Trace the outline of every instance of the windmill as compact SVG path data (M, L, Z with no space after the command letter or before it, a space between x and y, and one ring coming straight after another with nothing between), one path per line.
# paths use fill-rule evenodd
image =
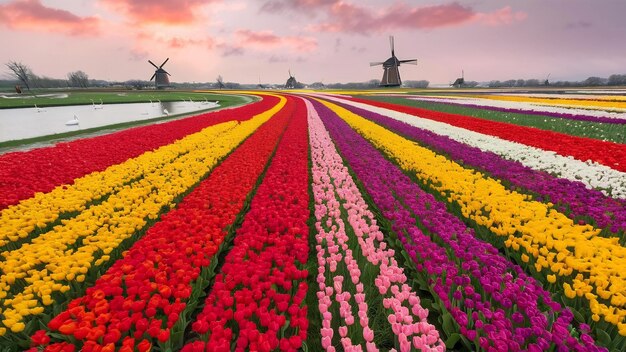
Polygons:
M462 76L461 78L457 78L454 83L451 84L451 86L458 88L460 88L464 86L465 85L464 76L464 72L462 69Z
M298 84L297 80L296 79L294 75L293 77L289 69L289 77L285 85L285 88L288 89L295 89Z
M170 86L169 78L170 74L166 71L163 68L163 67L169 59L168 57L160 66L155 65L152 61L148 60L149 63L153 65L156 69L155 73L153 75L150 79L150 81L155 80L155 86L157 89L161 89Z
M544 86L549 86L549 78L551 74L549 73L547 77L544 82Z
M259 76L259 84L256 86L260 89L266 89L267 87L261 83L261 80Z
M401 81L398 67L402 64L408 64L417 65L417 59L404 60L400 60L395 56L394 45L394 37L390 35L389 40L390 38L391 57L383 62L374 62L370 63L370 66L382 65L384 70L383 76L381 81L379 85L382 86L392 87L393 86L400 86L402 82Z

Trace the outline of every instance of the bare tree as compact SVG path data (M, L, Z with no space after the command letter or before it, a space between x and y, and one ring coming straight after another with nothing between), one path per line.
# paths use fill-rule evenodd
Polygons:
M87 88L89 84L89 79L88 75L84 72L79 70L80 71L71 72L67 74L68 80L69 85L72 87Z
M15 77L25 85L28 90L30 90L30 82L33 74L30 68L26 65L20 62L11 61L5 64L12 72Z
M221 75L217 75L219 76L216 79L217 83L217 87L220 89L226 88L225 87L222 76Z

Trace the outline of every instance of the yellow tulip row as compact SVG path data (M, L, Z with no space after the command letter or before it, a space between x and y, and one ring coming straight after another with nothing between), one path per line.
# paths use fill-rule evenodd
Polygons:
M491 95L466 95L466 97L504 101L532 103L537 103L546 105L570 107L593 109L604 109L619 110L626 109L626 101L595 100L573 99L560 98L554 99L542 98L523 96L513 96Z
M175 199L195 184L225 156L284 106L286 100L282 97L280 102L273 108L241 123L229 122L213 126L173 143L169 149L155 151L153 162L159 159L169 161L136 181L122 187L118 193L113 194L100 204L90 207L74 218L69 219L14 251L3 253L4 261L0 263L2 274L0 278L0 312L4 317L0 326L0 337L4 334L7 328L14 332L24 330L24 317L40 314L44 311L44 307L53 303L53 292L67 292L71 282L83 282L92 267L97 267L110 259L109 254L122 242L147 224L148 219L155 219L163 207L173 207ZM128 173L136 167L136 161L128 163ZM173 159L172 153L180 156Z
M416 174L417 178L437 191L444 197L460 206L462 215L486 227L497 236L502 236L506 246L514 250L529 266L534 265L545 281L556 282L557 276L563 284L564 294L573 299L572 292L588 304L593 314L618 327L620 335L626 336L626 325L624 321L626 314L626 249L619 244L617 238L606 238L598 236L599 230L589 225L579 225L552 208L552 204L533 201L529 196L508 190L497 180L470 169L464 168L455 162L418 145L334 104L323 102L353 128L399 164L401 168Z
M41 229L58 219L60 214L71 212L84 211L87 204L108 194L124 190L124 185L139 179L145 175L155 172L195 147L190 143L174 143L162 147L154 151L149 151L137 157L128 160L123 163L111 166L102 172L95 172L75 180L74 184L58 186L49 193L37 193L34 197L25 200L16 205L3 210L0 216L0 247L12 241L26 238L36 227ZM233 128L232 123L216 126L215 134L219 134L221 129Z
M163 146L154 151L149 151L137 157L128 160L121 164L113 165L101 172L95 172L78 179L71 185L61 185L47 193L36 193L34 197L22 201L18 204L8 207L0 212L0 248L11 242L26 239L28 235L37 229L42 229L57 220L61 214L84 211L87 204L104 196L119 191L124 185L141 178L145 174L151 173L189 151L182 149L180 145L175 143ZM182 145L182 147L193 147L189 145Z

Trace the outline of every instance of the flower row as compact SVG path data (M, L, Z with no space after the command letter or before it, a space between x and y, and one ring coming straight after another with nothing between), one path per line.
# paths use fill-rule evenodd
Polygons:
M411 346L419 350L445 351L445 347L439 336L439 332L427 321L428 311L420 305L420 299L407 283L407 277L394 258L394 251L388 248L372 214L336 150L313 105L307 100L309 115L309 137L311 149L313 192L315 207L318 272L317 280L319 288L317 292L320 313L322 317L321 344L326 351L335 351L333 336L337 340L335 332L339 332L340 343L344 351L366 349L370 351L378 351L374 341L376 332L369 326L368 303L375 304L371 296L383 296L383 307L375 307L374 311L382 311L392 328L396 344L402 352L411 350ZM341 208L345 209L353 237L347 234ZM361 268L378 272L375 277L361 276ZM355 315L360 326L355 325ZM361 340L363 344L354 345Z
M626 107L626 101L621 101L613 99L586 99L562 97L556 98L509 95L495 95L475 96L469 95L466 97L475 98L479 97L486 99L504 101L522 102L533 103L551 106L557 106L577 108L592 109L623 112Z
M621 268L626 266L626 249L618 243L619 238L605 238L596 235L601 231L588 225L578 225L561 213L540 202L529 200L529 196L506 189L500 182L473 170L466 169L458 164L395 134L363 118L338 107L334 110L343 110L341 117L367 139L399 164L401 168L416 175L419 180L450 202L459 206L463 217L489 229L496 237L501 236L506 239L504 243L521 256L522 261L526 263L533 256L535 262L528 265L537 268L546 282L557 276L563 281L562 292L567 292L569 285L576 285L576 292L580 302L594 314L614 325L622 336L626 336L626 296L625 292L626 278Z
M136 157L128 159L121 163L109 166L106 170L90 173L74 180L72 185L60 185L48 193L37 193L34 197L23 200L19 204L3 210L0 214L0 249L14 241L27 239L34 231L38 232L55 222L58 218L64 214L83 211L87 205L123 190L133 183L140 182L148 174L158 173L165 165L169 165L198 147L194 141L205 143L201 138L195 137L195 132L170 144L165 145L153 151L148 151ZM212 124L204 133L211 133L218 135L224 130L234 127L233 122ZM242 121L251 119L246 115L239 115L231 120ZM123 143L115 149L124 148ZM264 111L260 109L255 115ZM98 148L106 148L105 144Z
M306 111L302 100L296 97L296 108L260 186L251 202L250 208L235 236L233 248L229 251L204 304L204 308L192 324L192 330L197 336L197 340L191 341L183 347L182 351L230 351L232 345L235 350L268 351L278 349L292 351L299 349L306 338L308 329L307 308L304 301L308 287L306 280L309 273L303 268L309 256L307 221L309 217L307 157L308 153Z
M228 122L206 128L201 132L186 137L178 141L155 150L147 152L137 157L112 166L101 172L95 172L77 179L71 185L58 187L48 193L38 193L35 197L24 200L18 205L5 209L0 216L0 227L3 231L0 245L5 249L16 250L20 243L36 236L50 224L54 222L63 214L80 213L87 209L89 205L102 199L107 199L97 207L103 208L113 201L121 202L127 197L125 193L132 192L138 185L145 184L152 177L158 177L165 172L166 168L188 157L193 150L206 147L206 137L215 138L220 135L227 132L236 126L236 122ZM84 212L76 218L85 217L89 215ZM36 228L37 232L30 236ZM115 206L121 208L121 204Z
M468 130L537 148L547 151L551 151L564 156L570 156L581 161L590 160L622 172L626 172L626 163L622 162L626 159L626 145L567 135L565 134L506 123L453 114L449 114L422 109L385 103L352 98L352 100L409 114L463 128Z
M193 145L189 152L124 188L101 203L87 209L74 218L62 221L62 225L55 226L52 230L35 238L31 243L26 243L16 250L3 253L4 261L0 263L3 273L0 279L0 296L4 316L3 325L16 333L24 328L24 320L27 316L41 314L41 308L53 303L52 295L56 292L66 292L73 282L83 283L87 274L110 260L109 254L123 242L145 226L149 220L155 220L161 211L174 206L176 199L201 179L227 154L275 113L272 109L240 123L231 122L214 126L187 137L181 143Z
M524 274L520 267L514 265L499 254L497 249L489 244L476 239L473 231L467 228L458 218L447 212L445 204L436 200L433 196L423 191L395 166L384 158L375 148L351 129L353 114L335 105L324 103L329 109L320 106L322 118L336 143L340 151L386 218L392 222L392 228L399 236L406 250L420 271L424 274L433 290L457 323L462 334L478 348L497 351L542 350L548 349L552 344L572 350L598 350L590 336L583 333L580 342L569 331L573 316L569 310L562 308L538 282Z
M461 143L453 139L368 110L357 108L347 104L340 103L341 106L355 113L432 149L438 152L447 154L453 160L483 171L510 184L509 188L520 188L536 194L536 200L548 199L560 208L569 210L572 217L588 217L594 220L597 226L601 228L608 228L614 234L626 231L626 200L610 198L599 191L587 188L583 183L557 178L545 172L537 171L525 166L518 162L504 159L497 154Z
M87 290L86 294L70 303L67 310L53 318L48 325L50 332L63 335L74 340L74 345L81 346L85 350L96 347L102 337L102 348L113 346L117 348L128 346L130 351L144 340L152 345L170 343L170 347L177 347L173 338L175 325L179 324L188 307L198 303L198 292L193 297L191 292L205 288L200 284L209 267L216 260L215 256L228 234L228 227L232 225L268 161L287 123L293 108L293 102L287 102L286 106L259 129L230 155L175 208L147 231L146 235L132 246L123 259L119 260ZM51 341L45 331L33 334L33 345L47 344ZM104 315L110 318L97 319ZM184 325L177 330L185 330Z
M490 110L503 112L528 114L542 116L547 116L580 121L597 122L619 124L626 124L626 113L619 113L604 111L591 110L552 106L546 106L529 103L525 101L501 101L482 98L448 97L437 97L433 96L423 97L414 96L409 99L414 100L449 104Z
M226 109L168 122L129 129L101 136L59 143L52 147L40 148L24 152L7 153L0 156L0 210L34 196L36 192L50 192L56 187L66 184L71 184L75 179L96 171L100 171L146 152L171 143L190 134L195 133L207 127L235 119L246 120L258 113L269 109L278 103L278 98L274 96L261 96L262 100L236 109Z
M422 118L394 110L342 99L328 97L328 98L342 103L386 116L405 123L481 150L485 152L492 152L504 158L518 162L531 169L546 172L571 181L580 182L590 188L596 188L605 194L617 198L626 198L626 173L615 170L606 166L595 163L585 162L569 157L563 156L541 149L513 142L486 134L476 132L426 118Z

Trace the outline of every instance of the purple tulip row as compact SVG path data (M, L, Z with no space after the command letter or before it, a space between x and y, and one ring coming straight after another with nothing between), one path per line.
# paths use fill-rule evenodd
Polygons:
M559 211L565 212L565 204L569 209L573 217L588 217L594 220L599 228L607 228L613 233L626 231L626 200L611 198L596 190L586 188L585 184L556 177L546 172L534 170L516 161L507 160L492 152L483 151L478 148L466 145L445 136L440 135L370 111L339 103L339 105L359 115L435 150L447 154L451 159L461 161L467 165L487 172L497 178L509 181L513 187L522 188L539 195L538 201L548 200L556 204L560 204Z
M406 250L415 263L418 270L426 275L433 290L460 327L460 332L479 347L488 351L518 351L525 349L532 351L546 350L553 345L560 351L599 351L592 338L582 331L580 341L570 335L569 330L574 315L552 300L549 293L534 279L526 275L520 267L513 264L499 254L496 248L475 238L473 230L466 227L458 218L447 212L445 205L421 189L335 114L317 102L315 106L340 151L385 217L391 221L393 230L397 233ZM418 221L425 230L419 228Z
M474 108L478 109L509 113L514 113L528 115L534 115L551 117L572 120L601 123L617 124L621 125L626 123L626 119L576 114L560 113L556 112L544 111L530 110L511 108L498 107L492 106L473 104L442 101L438 101L428 100L428 102L439 104L452 105L470 108Z

